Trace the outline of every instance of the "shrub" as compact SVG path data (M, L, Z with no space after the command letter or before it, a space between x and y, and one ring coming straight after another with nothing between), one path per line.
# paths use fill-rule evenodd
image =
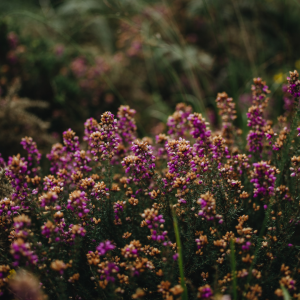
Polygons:
M1 200L0 204L2 245L0 281L1 292L6 298L11 293L22 299L21 291L35 299L44 298L35 277L40 281L41 288L50 299L196 299L227 299L231 297L235 299L272 299L290 294L299 300L299 221L299 191L300 163L298 134L300 85L297 71L291 72L286 90L293 104L276 125L266 120L264 113L268 103L269 86L260 78L255 78L252 87L252 104L247 113L249 132L244 142L242 131L233 124L236 114L234 101L224 92L218 94L216 101L222 120L220 131L212 132L204 117L183 103L178 104L173 115L168 118L168 133L156 136L155 142L149 137L137 138L134 116L136 111L126 106L120 106L116 119L111 112L102 113L100 122L90 117L85 123L84 146L71 128L63 133L63 144L55 144L47 157L51 165L49 174L39 166L41 155L31 137L23 138L21 144L28 153L28 157L12 156L6 162L1 158Z

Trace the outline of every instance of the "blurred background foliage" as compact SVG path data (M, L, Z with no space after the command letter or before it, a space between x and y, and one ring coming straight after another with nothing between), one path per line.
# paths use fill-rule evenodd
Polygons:
M204 114L214 127L218 127L218 117L214 102L218 92L226 91L237 102L238 113L237 124L246 131L246 111L250 103L250 90L253 77L263 77L271 89L269 118L273 119L282 113L284 104L281 87L289 70L300 67L300 1L294 0L159 0L0 0L0 150L5 156L18 151L20 136L31 135L45 151L53 140L59 140L59 134L70 127L80 135L83 131L83 122L89 117L98 118L106 109L115 113L119 105L126 104L137 110L137 119L140 133L154 135L164 130L164 123L179 101L192 105L193 109Z

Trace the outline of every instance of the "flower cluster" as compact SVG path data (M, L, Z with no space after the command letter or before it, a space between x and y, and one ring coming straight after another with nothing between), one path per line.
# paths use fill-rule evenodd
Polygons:
M153 170L155 167L155 157L153 154L152 146L145 141L141 141L137 140L132 143L131 149L134 153L134 155L127 156L121 163L125 170L125 173L131 173L135 182L137 182L143 179L150 179L153 174Z
M263 161L252 164L254 168L251 174L251 178L253 178L249 181L252 182L254 186L254 192L253 197L257 197L259 195L270 195L270 196L274 195L276 176L279 172L279 170L274 167L269 165L268 162Z
M256 152L261 153L263 146L263 138L265 135L265 131L266 121L263 116L265 107L267 106L268 101L267 94L270 93L266 84L261 78L254 78L254 83L252 86L252 101L253 105L249 109L247 115L248 121L248 125L251 129L247 137L248 144L250 152Z
M91 133L89 139L89 145L91 148L91 153L93 154L95 162L99 160L99 157L104 160L107 158L111 160L115 153L120 140L117 134L118 127L117 126L117 121L112 113L106 111L101 117L101 121L98 127L99 127L98 131Z
M176 107L175 111L173 115L168 117L167 124L168 128L169 126L168 134L174 138L179 137L185 137L189 128L188 120L188 116L190 115L192 111L192 107L188 106L183 103L180 103L176 105Z
M134 116L137 112L135 110L126 105L125 107L124 105L119 107L117 115L118 119L118 131L123 143L130 143L134 140L136 139L136 131L137 129L135 121Z

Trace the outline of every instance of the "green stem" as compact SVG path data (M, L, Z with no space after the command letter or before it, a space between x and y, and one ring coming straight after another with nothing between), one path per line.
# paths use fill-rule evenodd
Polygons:
M188 300L187 288L186 287L184 276L183 259L182 252L182 248L180 239L180 235L176 215L173 209L172 210L173 220L173 224L175 233L177 246L178 250L179 257L178 258L178 263L180 274L181 281L181 285L184 290L182 297L182 300Z
M235 251L234 243L232 239L231 238L230 245L231 253L230 251L231 257L231 262L232 280L233 296L233 300L237 300L237 285L236 272L236 268Z

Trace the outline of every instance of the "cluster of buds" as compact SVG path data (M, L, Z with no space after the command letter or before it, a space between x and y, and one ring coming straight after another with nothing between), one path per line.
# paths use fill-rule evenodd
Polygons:
M58 143L57 143L52 146L51 151L50 153L46 155L46 156L49 160L51 164L50 170L52 174L56 174L59 170L60 169L66 168L66 167L68 164L70 159L69 155L67 155L64 148L62 144Z
M289 129L285 126L282 130L280 130L279 134L275 142L272 146L272 148L274 151L278 151L282 149L284 145L285 140L286 141L288 133L289 133Z
M49 176L45 176L43 180L44 190L45 191L50 191L54 192L58 194L63 191L64 187L64 182L58 178L58 179L56 178L52 175L47 175Z
M268 101L267 94L270 93L266 84L261 78L254 78L254 83L252 86L252 101L253 105L249 109L247 115L248 121L248 125L251 129L247 137L248 144L250 152L256 152L260 153L264 144L262 142L265 135L264 129L265 131L266 122L263 116L264 110L267 105Z
M125 143L130 143L134 140L136 139L136 131L137 129L136 124L134 118L135 113L136 115L136 111L134 109L130 109L130 107L126 105L123 105L119 107L117 115L118 119L118 132L124 144Z
M150 239L160 242L165 240L165 237L167 233L166 231L162 232L162 234L158 234L158 229L164 227L163 223L166 221L163 219L163 215L159 215L158 211L153 208L149 209L150 208L146 209L142 215L142 218L146 219L144 220L143 220L141 225L142 227L146 226L151 230L151 234Z
M218 219L219 219L219 223L223 223L222 216L217 214L216 211L216 202L213 196L210 192L208 192L206 193L201 195L201 196L197 201L198 204L201 205L201 210L199 210L198 215L204 218L209 221L211 220Z
M296 157L297 156L293 156L291 159L291 160L293 167L290 167L290 171L292 171L291 176L292 177L299 177L300 175L300 156Z
M210 148L210 142L211 132L209 128L209 124L208 124L200 113L195 113L189 115L188 119L190 123L191 128L191 135L196 139L196 143L194 144L194 148L196 152L197 156L203 157L205 150L209 150L206 148Z
M67 209L69 209L73 211L74 209L76 210L78 215L80 218L84 216L90 212L90 209L86 207L90 201L89 200L87 197L87 195L84 191L76 190L70 194L69 197L67 207Z
M87 156L87 155L86 151L82 150L77 150L74 154L74 167L78 168L81 172L89 172L93 169L87 165L91 162L91 158Z
M228 148L225 143L225 140L219 135L212 137L212 144L211 148L212 158L214 160L219 160L224 156L229 159L230 157L229 153Z
M219 115L221 116L222 122L222 137L226 140L226 144L228 145L232 145L233 143L233 121L237 118L236 114L235 105L232 98L228 97L227 92L218 93L216 100L216 103L219 110Z
M69 129L68 130L63 132L63 142L65 146L65 149L63 149L67 152L73 152L73 153L79 150L79 139L77 135L76 137L76 133L73 130Z
M252 182L254 186L254 195L252 196L256 197L261 194L261 195L265 196L266 195L270 195L270 196L274 195L274 189L275 185L276 177L275 175L279 173L279 170L275 167L271 166L265 161L260 161L262 162L254 163L253 165L254 169L251 173L251 178L253 178L249 181Z
M127 156L121 163L125 170L125 173L131 173L133 177L133 181L138 182L142 179L149 179L153 176L155 165L155 157L153 154L152 146L145 141L140 141L136 140L132 145L131 149L134 153L134 155Z
M86 233L86 230L81 226L83 225L77 224L70 224L69 227L69 235L72 240L73 240L77 237L84 237Z
M62 275L65 269L66 270L69 266L69 264L65 264L62 260L53 260L55 261L51 262L50 268L55 271L59 272Z
M16 261L12 264L15 266L18 266L22 257L27 261L27 263L35 264L38 262L38 258L36 254L32 251L29 243L24 241L22 238L18 238L11 244L11 248L10 252L15 260Z
M212 290L210 286L210 285L207 284L203 286L198 288L198 291L197 298L202 299L213 300L214 298Z
M100 262L98 265L98 273L100 273L100 280L102 281L111 282L115 282L115 276L119 271L119 267L113 262L107 261L103 261L105 262Z
M11 217L15 214L17 214L17 213L20 208L20 206L15 203L15 202L8 198L5 198L0 200L0 216L6 217L5 218L6 222L8 225L11 221Z
M26 151L28 152L28 156L27 158L29 163L28 164L29 168L30 167L32 166L34 162L38 165L40 161L41 157L41 153L38 151L36 143L35 143L31 137L26 137L21 139L21 144ZM37 174L37 170L36 168L32 168L32 172L31 176L35 176Z
M184 139L180 138L178 139L180 140L169 140L166 144L165 146L168 154L169 159L168 163L169 173L173 174L186 173L186 170L188 170L190 166L190 162L193 156L192 153L192 147L190 146L190 142Z
M40 206L43 207L47 206L48 205L56 203L58 199L58 195L54 192L50 191L49 192L42 194L39 198ZM60 209L59 207L58 209Z
M28 186L26 178L27 171L28 167L27 166L27 161L25 161L25 158L21 158L19 154L17 156L9 157L8 164L5 175L9 178L11 184L15 191L12 194L12 200L19 199L17 200L24 201L28 194Z
M115 247L111 242L112 241L106 240L108 241L102 242L98 245L96 249L97 249L97 253L100 253L98 254L104 256L107 252L112 250L116 248Z
M118 202L114 203L113 210L114 208L115 219L114 221L115 225L122 225L122 222L120 217L119 214L123 212L125 204L126 204L126 201L116 201Z
M169 128L168 133L170 135L174 138L179 137L185 137L189 128L188 120L188 116L190 115L192 111L192 107L187 105L183 103L176 104L176 108L174 114L168 117L167 124Z
M109 187L108 189L103 181L101 182L99 182L94 185L92 190L91 195L95 197L98 200L103 199L105 197L109 197Z
M47 220L47 223L46 221L42 227L41 225L41 230L42 236L43 234L46 238L50 238L51 234L53 233L57 233L59 230L59 228L54 225L56 224L54 224L49 220Z
M120 140L117 134L117 120L115 119L113 114L109 112L105 112L101 117L101 121L98 131L91 133L89 140L89 145L91 148L91 153L93 154L95 162L99 160L99 156L104 160L107 158L111 160L116 152L117 147L119 144Z
M300 95L300 86L299 75L297 71L295 70L294 72L290 71L289 73L289 77L287 77L288 83L288 91L293 97L298 98Z
M27 238L27 237L29 233L27 229L31 224L31 219L27 216L23 214L16 217L14 217L13 221L14 221L13 225L15 230L15 232L18 237Z
M202 250L205 245L209 243L208 242L207 235L203 235L203 232L200 232L199 237L200 238L195 239L195 241L197 245L197 249L198 249L196 253L196 254L203 255L203 251Z
M83 140L85 141L89 141L90 139L91 134L99 130L98 123L94 118L88 118L84 124L84 135Z
M121 250L122 255L127 259L128 258L137 258L139 254L139 252L142 246L140 242L138 240L134 240L130 242L131 243L127 245L123 248Z

